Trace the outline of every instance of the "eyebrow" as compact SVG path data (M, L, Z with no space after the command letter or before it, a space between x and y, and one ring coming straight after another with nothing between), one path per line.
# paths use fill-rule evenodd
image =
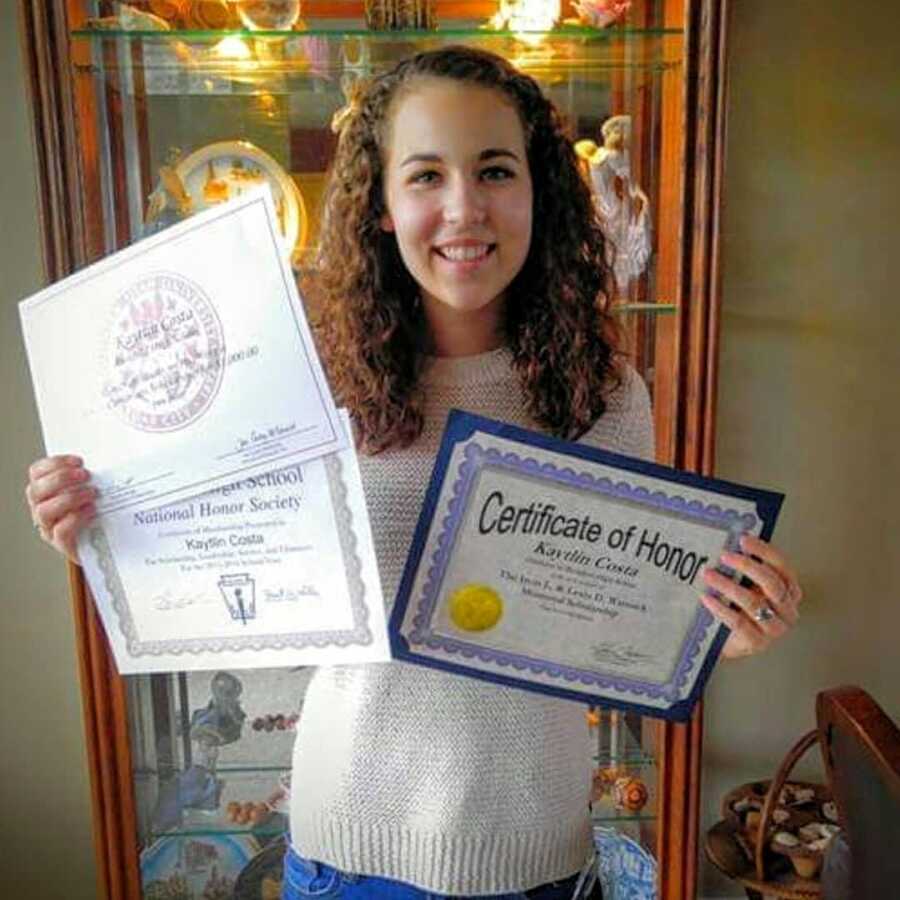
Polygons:
M512 151L504 148L488 148L480 152L478 158L479 162L499 157L508 157L513 159L519 161L518 155ZM439 154L431 153L422 153L420 154L413 154L404 159L400 166L405 166L412 163L425 162L441 162L441 158Z

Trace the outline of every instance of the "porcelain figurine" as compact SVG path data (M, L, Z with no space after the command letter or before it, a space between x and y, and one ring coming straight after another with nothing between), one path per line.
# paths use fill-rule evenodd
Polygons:
M601 226L607 241L607 260L612 270L619 294L627 293L629 285L646 270L652 251L652 233L649 198L632 177L630 161L631 117L627 115L618 115L607 119L602 126L603 146L599 147L591 140L583 140L576 143L575 151L586 163Z

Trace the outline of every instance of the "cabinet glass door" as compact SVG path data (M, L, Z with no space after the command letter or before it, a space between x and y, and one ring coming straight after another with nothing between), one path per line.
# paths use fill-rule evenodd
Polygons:
M367 31L361 4L307 3L289 32L249 27L235 3L145 2L125 7L86 2L70 41L77 91L92 98L98 156L84 162L99 182L105 250L112 251L263 182L271 185L286 245L299 277L315 265L322 191L336 141L331 126L353 80L375 73L412 51L453 43L475 44L505 55L538 80L565 117L610 240L613 273L608 302L621 327L623 343L654 397L658 458L665 463L674 460L678 291L683 191L683 36L680 23L664 28L662 2L635 2L625 20L605 29L570 23L533 31L485 27L497 5L434 3L437 30ZM311 669L158 674L126 678L137 827L145 898L229 896L242 870L273 885L274 870L246 869L267 848L277 848L288 826L289 771L294 730ZM592 734L594 780L593 815L609 878L630 879L652 895L661 823L659 764L663 726L635 715L585 707L585 726Z

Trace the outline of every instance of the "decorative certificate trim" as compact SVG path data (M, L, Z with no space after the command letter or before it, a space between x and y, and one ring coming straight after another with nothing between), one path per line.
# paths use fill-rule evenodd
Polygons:
M477 645L432 631L431 623L441 595L444 578L456 537L468 509L474 482L485 468L529 475L630 503L666 511L722 529L728 533L728 544L735 545L740 534L755 527L758 521L755 515L745 514L713 504L704 504L660 491L652 492L623 480L617 482L568 467L563 468L512 452L502 453L492 448L484 448L474 440L467 444L452 490L452 498L431 559L424 591L414 603L416 611L408 642L469 659L473 658L505 668L537 674L602 691L609 690L673 702L684 696L689 674L710 628L714 626L714 618L702 607L688 636L677 665L668 680L661 683L628 678L620 675L605 675L591 670L547 662L531 657Z
M337 453L323 459L339 540L353 616L353 627L345 630L318 631L290 634L198 638L149 641L141 639L110 545L102 527L96 527L89 533L89 543L95 553L127 651L132 657L249 651L336 647L370 646L374 639L369 623L370 612L366 603L366 593L351 510L348 504L348 489L343 476L343 466Z
M724 547L736 549L741 533L758 530L764 539L770 535L782 500L781 495L676 471L663 466L557 440L519 428L454 410L448 423L392 615L390 631L394 656L421 664L587 702L596 702L599 696L612 705L673 719L686 719L704 685L728 631L718 627L712 615L698 603L697 612L686 631L673 669L662 682L552 662L529 655L486 646L436 630L435 620L444 590L444 580L478 483L484 473L495 472L545 481L722 530ZM621 477L598 477L579 464L580 459L615 468ZM571 465L541 460L527 451L529 446L564 455ZM668 482L672 490L647 490L630 473ZM518 451L500 451L483 438L493 436L525 445ZM688 499L681 485L721 496L720 502ZM755 513L735 509L733 498L754 501ZM442 495L449 498L439 511L437 505ZM460 457L452 455L459 445L465 445Z

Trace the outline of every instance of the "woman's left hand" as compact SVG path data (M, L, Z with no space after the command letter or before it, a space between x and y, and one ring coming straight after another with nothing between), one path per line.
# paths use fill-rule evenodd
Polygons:
M750 585L745 587L710 567L703 573L706 585L721 594L722 599L718 599L708 592L700 597L701 602L715 618L727 625L731 631L721 653L724 657L733 658L751 655L765 650L777 639L783 637L798 620L803 593L792 568L783 555L770 544L756 537L744 534L741 539L741 553L724 552L719 561L749 579Z

